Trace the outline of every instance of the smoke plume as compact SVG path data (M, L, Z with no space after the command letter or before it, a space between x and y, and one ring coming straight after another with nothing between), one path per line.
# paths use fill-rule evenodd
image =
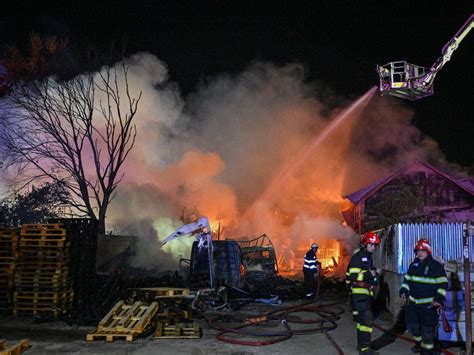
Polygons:
M317 99L320 88L306 80L303 66L298 64L279 66L269 63L252 63L242 72L234 75L224 74L208 78L199 84L194 92L185 97L180 93L178 85L170 80L166 65L150 53L139 53L128 59L131 92L143 92L136 120L138 132L136 144L126 163L124 179L108 213L108 227L138 233L149 246L150 240L163 239L192 214L207 216L215 229L219 226L226 237L258 236L264 232L271 237L277 248L289 239L300 247L307 248L312 242L332 238L343 241L349 248L356 239L353 231L343 226L339 208L342 196L358 189L416 159L431 162L439 167L445 161L435 142L410 124L413 113L398 100L374 97L349 115L316 146L298 167L289 171L283 183L275 188L270 195L255 203L265 190L290 163L302 156L302 152L350 105L351 100L341 101L339 107L328 112L328 107ZM139 265L170 262L168 256L188 255L192 237L184 237L169 243L159 258L153 249L144 247L134 261Z

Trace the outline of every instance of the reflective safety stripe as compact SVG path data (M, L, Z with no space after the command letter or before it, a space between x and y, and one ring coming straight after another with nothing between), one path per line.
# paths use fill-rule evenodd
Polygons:
M411 296L409 296L409 300L417 304L425 304L433 302L433 297L425 298L423 298L417 299Z
M311 260L304 258L304 262L309 263L316 263L317 260L315 259Z
M351 268L350 267L349 272L350 274L354 273L358 273L362 271L362 269L360 268L353 268L355 267Z
M350 273L348 272L346 272L346 276L350 276Z
M361 273L358 273L357 277L357 281L363 281L364 277L364 276L363 272L359 272Z
M407 274L405 277L407 280L415 282L433 284L446 283L448 282L447 277L430 278L426 277L418 276L412 276Z
M421 342L422 338L422 336L413 336L414 340L418 342Z
M362 352L368 352L369 351L369 347L361 347L360 350Z
M352 313L353 315L357 315L360 313L357 311L353 311Z
M422 348L430 350L434 348L434 344L429 344L422 342L421 345Z
M409 291L410 289L409 285L405 283L402 283L401 288L404 288Z
M359 328L359 331L363 332L372 333L373 329L374 328L362 325L359 325L358 330Z
M438 293L444 296L446 296L446 290L444 289L439 288L437 291Z
M317 267L318 266L314 265L309 266L305 264L304 267L304 268L311 269L317 269Z
M346 284L350 284L352 282L350 280L346 279L345 282Z
M370 295L370 293L368 289L364 288L358 288L354 287L356 288L352 288L352 293L355 294L365 294Z

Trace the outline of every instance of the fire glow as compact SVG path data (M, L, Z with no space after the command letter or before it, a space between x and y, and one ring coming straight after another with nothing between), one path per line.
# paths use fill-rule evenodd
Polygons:
M130 59L130 82L135 91L142 90L142 110L137 113L137 142L125 165L125 177L108 215L108 223L126 228L138 224L142 231L149 222L160 240L193 214L209 217L213 231L220 230L220 238L254 237L265 234L271 238L279 256L286 249L307 251L313 241L323 246L326 241L339 241L343 249L336 251L329 245L335 258L351 249L357 239L354 231L343 226L340 205L344 194L356 190L413 158L423 159L424 153L435 146L431 141L420 147L419 131L409 125L412 113L392 101L373 97L374 87L350 105L345 102L344 109L337 108L323 115L325 104L315 98L313 87L305 83L303 67L293 63L280 67L265 63L256 63L234 77L220 76L208 81L185 99L176 90L176 85L167 85L167 67L150 54L139 54ZM383 149L387 145L401 146L387 165L381 164L367 154ZM321 247L320 253L326 268L335 263ZM185 249L167 251L175 256L186 255ZM155 261L143 258L144 265ZM168 228L157 227L166 224Z

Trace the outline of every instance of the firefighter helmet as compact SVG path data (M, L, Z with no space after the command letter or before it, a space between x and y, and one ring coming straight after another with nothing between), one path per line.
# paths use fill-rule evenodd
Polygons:
M417 243L414 249L415 253L419 250L424 250L428 252L430 254L432 254L432 250L430 242L426 239L420 239Z
M316 243L312 243L311 247L312 249L316 248L317 249L318 248L318 244Z
M372 232L368 232L364 234L363 233L361 240L363 245L366 246L370 243L373 244L378 244L380 243L380 239L378 235L376 233Z

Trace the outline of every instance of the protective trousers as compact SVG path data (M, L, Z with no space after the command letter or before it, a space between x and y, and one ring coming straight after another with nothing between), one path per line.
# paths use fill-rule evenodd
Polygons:
M372 354L371 345L371 335L373 330L372 325L373 316L371 309L371 297L368 295L361 295L353 294L351 297L352 306L354 321L356 322L357 336L357 346L360 353L367 354Z
M304 280L306 292L306 296L311 298L314 294L315 282L315 278L316 272L311 270L304 270L303 272L304 276Z
M430 304L415 304L411 302L406 306L406 319L407 327L410 332L422 349L422 354L434 354L434 337L435 327L438 321L438 317L436 309Z

